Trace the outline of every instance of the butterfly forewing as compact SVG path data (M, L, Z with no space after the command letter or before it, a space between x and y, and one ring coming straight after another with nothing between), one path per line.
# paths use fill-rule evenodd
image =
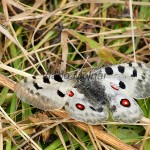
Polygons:
M23 101L34 106L35 107L44 110L49 110L58 109L62 108L65 104L67 100L66 98L66 94L67 90L69 90L71 86L71 82L67 83L60 77L59 79L57 76L56 80L54 77L48 76L50 77L40 76L32 76L34 77L29 77L23 80L16 85L15 90L17 96Z
M150 96L150 74L150 68L148 68L148 66L142 63L136 63L132 62L134 63L128 63L110 66L104 67L91 72L91 74L96 74L97 76L96 81L105 86L106 86L105 83L112 83L116 84L116 86L120 87L123 93L125 92L127 94L134 98L139 99L145 98ZM106 91L108 95L110 91ZM91 82L93 82L92 79ZM97 78L100 77L102 78Z

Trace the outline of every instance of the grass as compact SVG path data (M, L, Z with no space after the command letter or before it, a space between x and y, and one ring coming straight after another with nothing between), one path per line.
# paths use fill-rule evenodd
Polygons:
M62 69L68 72L78 69L83 68L88 70L93 67L98 67L109 64L115 64L134 61L139 61L149 63L150 48L149 44L150 38L150 24L149 20L150 12L150 3L148 0L136 1L109 1L102 1L95 3L90 3L90 1L67 1L63 0L47 1L14 1L6 1L2 0L0 7L0 73L12 80L17 82L31 74L46 74L52 64L52 71L57 70L60 66L60 60L65 61L61 65ZM20 101L9 88L13 90L13 86L9 86L6 78L3 83L8 87L1 86L0 105L0 149L10 150L21 149L40 149L47 150L86 149L90 150L107 149L139 149L150 150L149 133L150 129L148 123L126 124L115 123L111 120L97 127L93 127L89 125L81 124L71 119L66 119L66 114L61 112L44 112ZM150 118L150 101L146 99L138 102L144 113L145 117ZM123 148L125 142L131 146ZM65 64L68 62L71 66ZM121 140L120 144L117 138Z

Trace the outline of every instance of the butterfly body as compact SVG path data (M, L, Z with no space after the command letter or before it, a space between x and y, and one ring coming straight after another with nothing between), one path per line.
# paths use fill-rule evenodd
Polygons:
M70 78L66 79L60 74L56 74L48 76L40 76L27 78L27 80L23 80L19 83L17 85L15 89L17 96L24 101L38 108L45 110L61 109L63 106L70 116L71 117L77 120L91 124L99 124L107 120L110 112L113 119L116 121L128 123L134 123L139 121L143 116L143 114L135 99L145 98L150 96L150 85L149 81L150 75L150 69L145 64L137 63L124 64L114 65L95 69L84 75L80 76L78 80Z

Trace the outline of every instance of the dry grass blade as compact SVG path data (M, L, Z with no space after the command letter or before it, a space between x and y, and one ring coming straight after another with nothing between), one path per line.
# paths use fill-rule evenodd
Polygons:
M63 125L62 125L69 135L79 143L80 143L81 146L86 150L87 150L87 149L84 144L85 143L81 143L69 130ZM69 116L68 115L68 117L69 117ZM71 140L71 139L70 138L70 140ZM72 146L73 148L73 145Z
M102 130L100 130L98 126L92 126L94 134L95 134L97 138L103 141L112 146L121 150L135 150L135 148L126 144L125 144L118 139L106 133ZM88 125L84 123L78 122L72 124L74 124L74 125L87 132ZM65 118L70 116L66 115L68 114L64 112L63 114L61 111L61 113L58 111L53 111L54 114L58 116L64 117Z
M63 138L63 136L58 126L56 128L56 132L57 132L62 143L65 150L67 150L67 148L65 142Z
M0 133L0 150L4 149L3 148L3 135L4 134ZM0 115L0 130L2 130L2 119Z
M0 113L3 118L4 118L13 125L16 131L18 131L19 134L26 140L31 142L32 147L36 150L41 150L41 149L28 135L22 130L20 128L6 113L3 109L4 108L0 107Z
M97 138L107 143L107 144L111 145L116 148L122 150L135 150L135 148L126 144L122 142L118 139L112 136L101 130L98 130L100 129L96 126L94 126L92 127L95 134ZM15 82L13 82L4 76L2 75L0 75L0 83L5 86L11 88L9 89L14 90L15 84ZM80 128L85 131L87 131L88 125L84 124L86 123L75 122L77 123L72 123L76 126ZM53 114L58 115L56 116L67 118L69 117L66 112L63 113L59 111L53 111Z
M144 145L147 139L150 132L150 124L149 124L146 131L142 144L140 148L140 150L143 150L144 149Z

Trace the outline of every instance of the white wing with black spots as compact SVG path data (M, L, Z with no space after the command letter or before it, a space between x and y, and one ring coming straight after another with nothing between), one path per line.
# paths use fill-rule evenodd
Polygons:
M95 102L91 103L89 102L93 99L90 99L91 97L87 95L86 96L78 91L78 89L74 88L70 92L74 94L68 94L68 96L67 101L65 105L65 109L70 116L71 117L79 121L94 125L99 124L102 122L106 121L108 117L108 113L107 106L105 104L101 105L97 105Z
M112 115L113 120L115 121L129 123L135 123L139 121L143 116L143 114L139 106L135 100L127 94L124 93L120 90L122 89L116 86L118 85L112 84L112 87L108 85L110 84L108 82L106 85L107 88L105 89L112 92L108 94L109 108L110 111Z
M139 121L140 121L143 116L143 114L141 110L136 101L132 98L128 96L121 93L119 94L118 92L118 94L111 96L110 99L109 107L112 114L112 117L114 121L122 122L127 123L135 123Z
M123 93L125 92L127 94L134 98L140 99L145 98L150 96L150 68L146 65L142 63L133 63L135 62L127 64L128 63L116 65L104 67L91 72L90 71L90 75L96 74L97 75L97 79L95 79L96 81L105 85L106 82L108 82L111 84L113 83L120 87ZM112 91L106 91L107 94ZM93 82L92 80L89 82Z
M71 81L63 79L60 74L54 74L56 75L44 76L34 76L26 78L17 84L15 88L16 95L23 101L34 106L35 107L46 111L48 110L59 109L63 107L67 101L66 96L67 91L71 89L73 84Z

